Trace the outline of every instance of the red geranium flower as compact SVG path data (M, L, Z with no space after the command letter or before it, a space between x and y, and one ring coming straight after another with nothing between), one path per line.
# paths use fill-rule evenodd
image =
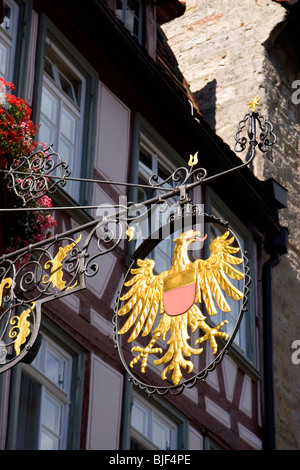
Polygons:
M37 148L37 144L35 138L38 128L31 119L31 110L24 99L20 98L11 93L15 90L14 84L6 81L0 77L0 169L9 168L13 163L16 164L24 156L29 157ZM50 214L44 212L42 213L37 210L32 212L23 212L16 217L10 219L7 236L7 246L3 249L7 252L13 251L38 241L46 239L51 233L51 229L56 226L56 222ZM43 195L39 198L29 202L30 207L52 207L52 200L47 195ZM10 207L16 207L20 204L21 200L18 196L11 191L9 194L8 203ZM24 163L21 172L28 171ZM14 226L14 220L18 226Z

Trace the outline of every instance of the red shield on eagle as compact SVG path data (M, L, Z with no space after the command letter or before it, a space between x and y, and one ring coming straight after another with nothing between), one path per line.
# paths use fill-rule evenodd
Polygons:
M189 310L195 302L196 288L196 269L191 270L186 270L170 275L164 279L163 288L163 302L164 310L169 316L174 316L182 314Z

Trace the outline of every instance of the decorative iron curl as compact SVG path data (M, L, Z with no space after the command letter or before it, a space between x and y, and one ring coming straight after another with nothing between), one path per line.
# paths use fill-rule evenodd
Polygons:
M267 152L268 148L275 144L276 140L276 136L274 132L273 131L273 126L271 122L267 121L265 117L258 114L257 119L258 124L261 131L259 138L260 138L260 141L258 145L259 149L263 152Z
M46 194L52 194L57 190L58 186L64 187L66 183L66 178L70 176L71 172L68 168L68 163L62 160L59 154L54 151L51 145L46 148L39 149L29 156L23 156L13 163L4 177L9 179L8 187L14 191L15 195L21 198L25 207L31 201L39 198Z
M192 170L192 168L188 169L184 167L179 167L164 180L158 183L160 177L156 174L151 175L149 179L149 185L154 189L159 188L163 186L168 183L176 183L180 186L186 184L194 175L198 181L204 180L207 174L207 170L203 168L199 168Z
M246 114L243 119L238 124L238 130L235 135L235 141L236 141L234 149L236 152L240 152L244 151L248 143L249 143L251 150L257 145L262 152L266 152L268 148L275 144L276 140L276 136L273 131L273 125L263 116L258 112L252 112ZM257 136L257 125L260 130L260 134ZM246 129L247 137L241 133Z
M85 243L84 250L87 251L88 247L91 243L92 239L96 236L97 240L97 252L91 256L85 255L88 259L84 266L83 271L84 275L88 277L94 276L99 270L99 264L94 261L98 258L114 250L121 242L124 237L125 232L124 228L128 224L120 218L116 218L110 219L103 217L96 226L91 232L87 238Z

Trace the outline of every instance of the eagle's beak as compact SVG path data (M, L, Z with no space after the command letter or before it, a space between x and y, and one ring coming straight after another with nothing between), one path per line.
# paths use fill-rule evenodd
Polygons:
M189 242L191 242L191 243L196 241L197 240L201 242L205 241L206 237L207 239L207 234L202 238L199 237L201 234L200 232L195 232L195 235L194 235L186 240ZM199 236L197 236L198 234Z
M207 234L202 238L200 238L201 233L198 231L193 231L192 230L190 231L194 233L193 234L191 237L185 239L186 242L191 243L196 241L197 240L201 242L202 242L207 238ZM181 239L179 238L177 238L172 241L176 242ZM182 241L184 240L183 238Z

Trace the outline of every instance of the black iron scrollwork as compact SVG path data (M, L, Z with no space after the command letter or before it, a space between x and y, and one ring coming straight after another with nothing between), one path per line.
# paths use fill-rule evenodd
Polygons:
M208 175L206 168L196 168L196 153L188 167L179 167L162 182L156 174L151 176L147 185L101 181L101 183L127 186L146 187L156 192L153 197L141 203L130 202L123 205L110 206L114 209L106 216L102 216L86 224L14 252L3 255L0 259L0 373L12 367L24 358L33 347L39 333L42 304L86 288L86 279L98 273L100 267L98 259L116 248L126 237L130 240L134 237L136 227L151 215L153 206L162 213L167 207L167 200L172 201L177 198L176 213L170 215L170 223L182 216L182 206L187 203L194 214L195 209L187 195L195 187L245 167L254 159L256 146L264 153L276 140L272 125L259 113L252 111L239 123L236 135L236 151L240 152L248 149L246 160L237 166L213 175ZM23 157L6 171L6 177L9 181L8 185L23 202L24 207L30 201L55 192L59 186L64 186L69 179L96 183L100 181L71 178L67 163L50 147L39 150L29 157ZM196 380L205 378L208 373L222 358L223 354L201 374L184 385L188 387L193 385ZM79 205L68 208L57 207L52 209L83 209ZM32 210L29 208L23 207L3 210ZM245 287L245 300L247 296L247 281ZM84 240L83 233L89 233ZM247 259L244 263L247 271ZM151 386L147 392L152 393Z
M236 143L234 149L237 152L243 152L249 143L249 155L247 161L248 165L253 160L254 156L254 150L257 145L262 152L266 152L276 141L276 137L273 131L273 125L263 116L259 112L253 111L246 114L243 119L238 124L238 130L235 136ZM243 134L246 129L247 136L243 135ZM258 128L260 132L258 133Z
M46 194L53 194L59 186L63 188L66 184L66 178L70 176L71 172L68 168L67 162L63 161L58 153L53 151L52 146L39 149L29 156L24 156L13 162L6 174L6 178L9 180L8 187L13 190L16 195L22 199L24 206L33 200L41 197Z

